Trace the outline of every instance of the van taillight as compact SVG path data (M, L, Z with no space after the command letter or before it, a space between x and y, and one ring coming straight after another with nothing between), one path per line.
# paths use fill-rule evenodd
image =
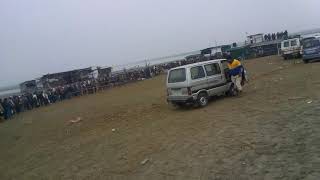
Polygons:
M191 88L189 87L187 88L188 92L188 95L191 95L192 93Z

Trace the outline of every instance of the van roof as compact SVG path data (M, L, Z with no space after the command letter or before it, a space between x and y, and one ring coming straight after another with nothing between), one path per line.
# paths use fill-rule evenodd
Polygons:
M281 42L284 42L298 39L299 40L301 38L289 38L291 39L286 39Z
M205 61L194 63L181 66L180 66L170 69L170 71L172 70L184 68L187 68L199 65L210 63L214 63L219 62L227 59L214 59L216 60Z

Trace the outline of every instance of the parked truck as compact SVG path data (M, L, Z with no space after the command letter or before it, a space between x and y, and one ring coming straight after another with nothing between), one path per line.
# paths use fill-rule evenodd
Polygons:
M294 38L290 39L287 39L282 41L281 44L281 53L284 59L287 59L301 57L301 47L300 38Z

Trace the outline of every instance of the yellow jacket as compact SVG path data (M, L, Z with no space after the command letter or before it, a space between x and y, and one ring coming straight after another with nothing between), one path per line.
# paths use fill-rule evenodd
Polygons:
M243 67L242 66L240 61L236 59L234 59L232 63L228 63L228 68L230 69L229 74L233 76L240 75L241 75Z

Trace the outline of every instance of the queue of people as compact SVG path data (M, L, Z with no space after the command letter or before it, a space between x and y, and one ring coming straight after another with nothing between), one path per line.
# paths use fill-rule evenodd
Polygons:
M87 80L59 86L52 88L45 88L45 90L39 90L35 92L31 93L25 93L0 99L0 118L7 120L12 118L16 114L26 111L45 106L74 97L95 93L100 90L130 82L146 79L150 78L157 75L161 73L163 69L158 66L152 66L151 68L147 68L139 70L135 70L127 72L120 74L112 75L110 78L94 79Z
M41 107L42 106L46 106L56 102L87 94L96 93L97 89L93 81L88 80L88 81L79 82L62 86L59 86L55 88L49 88L45 90L32 93L25 93L21 95L17 95L4 98L0 100L0 114L5 120L10 119L16 114L26 111Z
M27 111L44 106L47 106L54 103L75 97L90 94L96 93L97 91L106 89L115 86L124 84L129 82L133 82L154 77L164 72L169 69L179 66L187 64L194 63L199 61L203 61L205 59L199 59L195 60L188 60L190 61L183 60L167 63L162 64L140 69L124 71L123 73L115 74L108 78L97 79L87 80L59 86L52 88L47 88L44 90L38 91L31 93L26 93L19 95L12 96L0 99L0 119L3 118L6 120L11 119L14 115L22 112Z

